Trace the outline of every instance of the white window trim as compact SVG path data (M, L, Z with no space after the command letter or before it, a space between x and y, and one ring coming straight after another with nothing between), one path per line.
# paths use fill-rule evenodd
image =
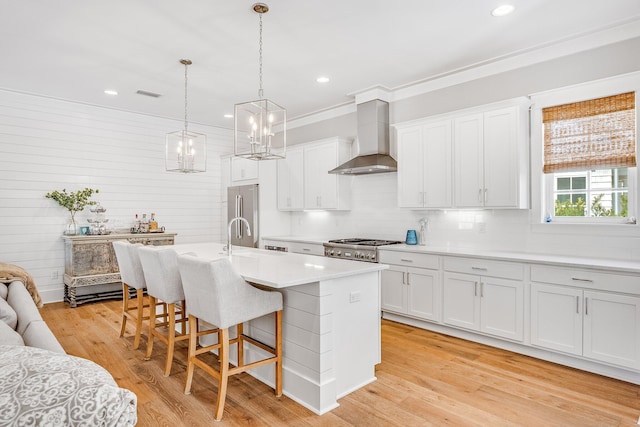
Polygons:
M543 154L544 146L542 128L542 109L547 107L614 95L631 91L635 91L637 95L637 100L640 100L640 72L632 73L530 95L532 103L531 110L530 146L531 152L531 199L532 205L530 223L533 232L550 233L565 232L571 234L585 233L608 235L640 235L640 224L627 224L625 218L616 217L612 218L584 218L557 217L550 223L545 223L546 209L546 198L550 191L553 192L553 180L548 178L542 171L543 167ZM637 218L640 207L638 193L638 175L637 168L629 168L629 215ZM636 107L636 123L640 129L640 108ZM639 144L636 144L636 157L640 158L638 154Z

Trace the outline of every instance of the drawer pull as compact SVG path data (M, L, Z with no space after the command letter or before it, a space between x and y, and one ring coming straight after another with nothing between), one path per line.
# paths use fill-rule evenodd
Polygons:
M312 250L309 248L302 248L303 251L309 252Z
M571 277L571 280L575 281L584 282L593 283L593 280L591 279L585 279L581 278Z
M478 283L476 280L474 283L474 296L478 297Z
M402 283L403 285L406 284L406 272L403 272L402 275Z
M406 284L409 285L410 285L410 273L407 272L407 279Z
M585 297L585 315L588 315L588 299L589 298Z
M576 296L576 314L579 314L579 303L580 297L578 296Z
M413 263L412 262L414 261L410 259L400 259L400 261L405 262Z
M486 271L489 269L485 267L480 267L472 266L471 268L472 270L481 271Z

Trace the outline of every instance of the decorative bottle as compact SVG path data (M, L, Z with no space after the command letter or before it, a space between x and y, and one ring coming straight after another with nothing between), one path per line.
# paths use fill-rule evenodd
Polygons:
M145 214L143 214L140 227L140 232L143 233L148 233L149 231L149 221Z
M151 213L151 218L149 224L149 231L157 231L158 229L158 223L155 218L155 213Z

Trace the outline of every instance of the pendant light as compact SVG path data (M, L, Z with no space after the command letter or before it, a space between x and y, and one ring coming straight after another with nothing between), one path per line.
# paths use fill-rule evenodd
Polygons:
M194 132L188 130L187 109L188 102L187 91L188 85L187 70L192 61L188 59L181 59L179 62L184 65L185 94L184 103L184 130L168 133L166 137L165 166L167 171L185 173L206 172L206 135Z
M262 82L262 27L262 15L269 11L269 7L263 3L255 3L252 8L259 16L259 83L258 100L235 104L234 111L234 156L257 160L283 159L286 155L286 110L276 103L264 98Z

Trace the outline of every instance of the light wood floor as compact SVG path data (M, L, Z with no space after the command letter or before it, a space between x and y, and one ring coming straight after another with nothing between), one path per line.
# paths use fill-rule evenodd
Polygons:
M120 326L120 302L114 301L82 305L73 310L63 303L48 304L42 311L43 316L68 353L93 360L110 371L120 386L128 388L138 395L138 426L202 426L206 425L293 426L504 426L508 425L545 426L636 426L640 415L640 386L607 378L462 340L387 321L382 322L382 362L377 369L377 381L341 399L340 407L322 416L317 416L285 396L277 399L270 388L245 373L230 379L224 419L218 424L212 419L217 387L217 381L196 368L191 396L184 395L186 343L177 343L175 363L170 377L163 377L165 344L156 339L152 360L143 361L147 341L143 338L139 350L132 350L132 327L124 338L118 338Z

